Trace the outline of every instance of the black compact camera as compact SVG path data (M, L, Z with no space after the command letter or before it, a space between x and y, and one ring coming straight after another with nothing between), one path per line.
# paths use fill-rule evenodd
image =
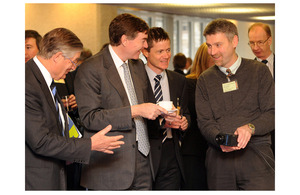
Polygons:
M216 141L219 145L232 146L237 146L238 144L237 139L237 135L224 133L221 133L216 136Z

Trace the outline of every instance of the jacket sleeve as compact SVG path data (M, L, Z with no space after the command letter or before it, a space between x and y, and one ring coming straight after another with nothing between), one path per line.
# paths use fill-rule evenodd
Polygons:
M63 160L67 160L73 162L78 162L86 164L89 163L91 150L91 139L73 139L62 136L57 128L55 121L56 116L52 114L48 104L45 100L44 94L39 90L39 86L33 86L32 84L26 83L25 102L25 139L26 143L34 153L43 156L55 158Z

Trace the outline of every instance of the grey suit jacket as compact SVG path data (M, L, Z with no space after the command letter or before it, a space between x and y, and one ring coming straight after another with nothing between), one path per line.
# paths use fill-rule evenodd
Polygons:
M126 143L121 148L114 150L114 155L97 152L92 152L90 164L82 167L81 185L90 189L101 190L120 190L129 188L133 181L135 172L136 136L135 124L131 117L131 110L129 100L115 65L107 47L102 52L98 53L87 60L79 68L75 80L75 93L79 111L80 118L87 129L84 133L84 136L89 137L101 129L111 124L113 129L106 135L112 136L117 135L124 135L123 141ZM129 66L134 86L139 104L146 101L147 85L147 78L145 68L141 60L129 60Z
M184 76L174 71L166 70L166 72L168 79L170 95L170 100L173 101L174 106L176 106L177 98L181 99L180 100L180 105L182 110L182 114L186 117L190 126L191 121L190 119L190 115L187 104L188 102L187 91L187 84L186 80ZM149 120L147 122L148 127L149 137L151 148L151 153L153 165L154 173L156 176L159 167L161 156L162 141L166 135L162 135L165 129L161 129L159 122L159 118L153 121ZM177 129L172 129L172 135L175 143L174 147L175 147L176 158L182 174L182 178L185 180L183 169L182 157L180 151L179 140L183 137L184 133ZM153 93L153 90L150 83L148 83L148 94L149 94L148 98L150 102L156 103L155 97Z
M65 160L73 162L88 163L91 151L91 143L90 139L68 139L68 131L65 131L66 138L62 136L62 128L60 124L55 106L49 89L43 76L38 67L32 59L25 64L25 118L25 190L53 190L66 189ZM65 127L68 127L65 110L63 108L63 112L65 121Z

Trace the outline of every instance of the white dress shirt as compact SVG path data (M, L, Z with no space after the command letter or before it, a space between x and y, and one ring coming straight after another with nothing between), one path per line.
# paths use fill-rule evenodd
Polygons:
M266 59L268 62L266 64L268 67L272 75L273 78L274 76L274 55L272 52L271 55ZM262 60L263 59L257 58L256 59L261 62Z

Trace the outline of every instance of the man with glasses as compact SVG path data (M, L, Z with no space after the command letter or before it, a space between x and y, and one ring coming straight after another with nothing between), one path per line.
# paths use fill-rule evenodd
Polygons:
M271 31L269 25L262 23L255 23L249 27L248 31L249 43L248 43L251 48L251 49L256 57L255 60L261 61L263 63L267 65L275 81L275 54L271 51L272 37ZM272 148L274 154L275 156L275 130L271 132Z
M266 64L271 72L271 73L274 79L275 77L275 56L272 51L271 48L272 40L272 36L271 31L269 25L262 23L255 23L249 27L248 31L249 43L248 43L251 48L252 51L256 57L255 59Z
M118 140L123 138L123 135L109 136L104 135L113 128L109 125L94 135L90 138L74 139L69 139L69 122L56 87L52 84L54 80L64 79L69 71L75 69L74 61L79 57L83 47L83 45L77 36L69 30L64 28L58 28L49 32L42 38L38 55L28 61L25 67L25 190L66 190L66 171L65 169L66 161L86 164L89 163L92 151L98 151L108 154L113 154L112 150L120 147L124 142Z

